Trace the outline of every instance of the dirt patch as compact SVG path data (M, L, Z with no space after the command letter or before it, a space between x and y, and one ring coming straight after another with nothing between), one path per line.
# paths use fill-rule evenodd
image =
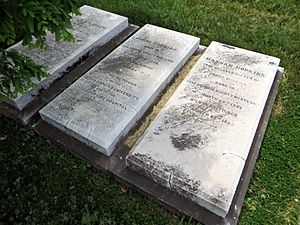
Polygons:
M281 99L278 99L275 104L273 110L273 115L278 116L279 116L283 115L284 111L284 107Z

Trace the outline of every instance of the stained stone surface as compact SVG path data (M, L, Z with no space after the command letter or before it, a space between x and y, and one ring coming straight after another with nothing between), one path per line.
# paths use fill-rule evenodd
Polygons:
M71 32L75 38L75 42L68 42L62 41L58 43L55 40L55 36L49 33L47 36L46 42L48 46L48 50L46 51L38 49L29 49L23 46L20 42L10 48L16 50L22 54L32 59L38 64L49 67L48 68L49 77L41 81L36 88L32 90L27 94L18 96L18 98L7 101L20 110L21 110L32 101L34 100L41 90L48 88L55 80L62 76L65 71L71 66L80 60L80 58L96 47L103 45L114 37L128 27L128 19L124 17L85 5L80 8L81 16L74 16L72 19L72 23L74 28Z
M265 104L279 64L279 59L261 54L226 45L213 41L176 91L136 145L127 156L126 161L127 165L157 182L177 192L222 217L226 216L230 206L236 189Z
M158 27L151 25L146 25L125 42L67 89L60 95L44 108L40 112L42 119L47 122L95 148L99 151L107 155L111 155L117 143L130 129L143 114L164 87L172 78L196 50L199 44L199 38Z

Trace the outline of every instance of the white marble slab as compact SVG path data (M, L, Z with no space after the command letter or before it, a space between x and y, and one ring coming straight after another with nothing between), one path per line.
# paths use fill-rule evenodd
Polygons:
M182 83L133 149L126 158L127 165L149 177L155 181L179 193L220 216L225 217L229 209L236 189L261 116L280 61L276 58L215 42L212 42L201 57L187 77Z
M151 25L146 25L135 34L104 59L44 108L40 112L42 119L84 142L107 155L111 155L117 143L130 129L144 113L152 103L153 101L199 46L199 38L180 33Z
M32 49L22 46L21 42L18 43L10 48L8 49L14 49L26 56L32 59L39 64L48 67L49 76L40 82L36 81L38 86L26 94L19 96L15 99L7 101L20 110L23 109L36 98L40 91L47 88L57 79L64 75L64 72L70 67L80 60L84 55L88 53L93 49L106 43L121 32L128 27L128 19L124 17L85 5L80 8L81 16L74 16L72 19L72 23L74 28L71 32L75 38L75 42L70 42L60 41L59 43L55 41L55 36L49 33L46 38L46 42L48 46L48 50L46 51L39 49Z

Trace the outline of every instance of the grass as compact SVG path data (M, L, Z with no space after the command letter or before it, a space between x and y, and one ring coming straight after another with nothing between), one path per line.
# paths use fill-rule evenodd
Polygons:
M128 0L124 1L102 0L100 1L80 1L84 4L91 5L129 17L130 22L141 26L149 23L201 37L201 44L207 45L214 40L268 54L282 58L281 65L286 68L273 112L249 189L244 204L239 224L299 224L300 204L300 2L296 0L237 0L233 1L219 0ZM94 170L90 165L79 160L63 149L55 146L33 132L30 128L24 127L0 115L0 224L190 224L197 224L183 216L176 216L146 197L110 179L105 175Z

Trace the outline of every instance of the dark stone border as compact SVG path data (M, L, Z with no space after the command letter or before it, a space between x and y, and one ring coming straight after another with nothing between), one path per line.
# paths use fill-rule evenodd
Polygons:
M46 90L43 91L40 96L22 110L21 111L13 106L9 104L4 102L0 104L0 113L19 122L24 125L26 125L31 122L38 118L38 111L47 104L67 87L85 73L97 63L106 56L110 53L119 45L137 31L139 27L134 25L129 25L125 30L101 47L96 48L92 50L84 56L81 61L70 68L68 68L69 73L68 71L64 76L60 78Z
M170 210L176 213L183 213L205 224L218 225L237 224L244 200L246 194L259 152L275 100L277 94L282 73L282 71L278 70L270 92L257 130L243 171L231 206L229 212L225 218L219 217L202 207L156 183L125 166L125 157L131 149L123 144L120 144L111 157L108 157L95 150L83 143L41 120L37 122L34 126L35 131L54 142L66 147L72 154L92 164L98 169L110 175L114 178L138 190L151 197L158 202L162 204Z

